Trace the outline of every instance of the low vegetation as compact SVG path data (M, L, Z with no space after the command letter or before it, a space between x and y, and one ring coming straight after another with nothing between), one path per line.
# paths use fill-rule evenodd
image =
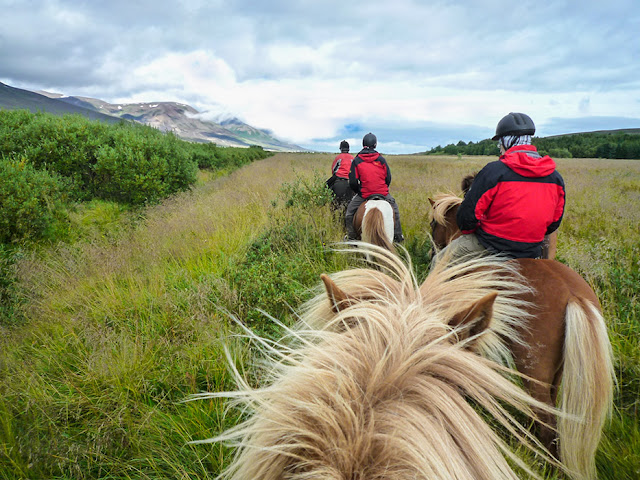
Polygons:
M215 400L182 402L194 393L232 388L222 344L228 344L238 368L254 382L253 351L238 335L237 321L268 337L278 338L281 330L268 314L290 325L297 319L292 312L316 290L321 272L332 272L358 265L358 257L334 252L329 247L344 236L340 215L332 211L324 184L333 156L316 154L280 154L220 176L210 171L201 171L193 188L131 215L116 202L95 199L70 214L67 241L33 250L11 250L11 261L0 263L11 302L0 323L0 478L131 478L214 478L233 453L222 445L188 443L208 438L237 422L239 412L224 413L224 405ZM640 222L640 162L585 159L560 159L557 166L567 182L567 211L558 239L559 259L578 271L596 288L604 308L615 353L618 382L614 417L606 429L598 458L600 479L636 479L640 470L640 308L636 289L640 282L640 246L637 241ZM482 167L489 157L390 156L388 160L393 171L392 193L400 206L408 253L420 278L426 275L429 261L428 198L441 191L458 192L461 177Z

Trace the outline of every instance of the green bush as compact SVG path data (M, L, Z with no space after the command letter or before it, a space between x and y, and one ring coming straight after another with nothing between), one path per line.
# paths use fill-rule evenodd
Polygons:
M266 158L273 154L265 151L261 146L252 146L248 148L232 147L219 147L213 143L192 143L189 147L191 157L198 167L216 170L231 167L238 167L249 163L253 161Z
M192 158L185 142L170 134L166 134L146 126L123 122L116 125L92 122L79 115L67 115L62 117L41 113L34 114L24 111L1 111L0 116L0 153L9 156L19 155L36 169L57 173L67 179L70 186L68 192L72 200L87 200L99 198L135 205L155 202L169 195L186 189L196 181L197 165Z
M64 184L57 175L37 170L23 158L17 159L2 157L0 161L0 243L14 243L24 241L34 241L54 238L66 222L67 214L65 203Z
M181 140L171 134L163 134L157 131L152 134L144 130L123 125L119 125L108 132L97 151L90 189L94 197L121 202L126 204L137 205L156 202L169 195L186 189L196 181L197 166L180 144Z
M114 125L90 121L79 115L68 115L60 117L44 113L34 114L24 110L11 111L0 111L0 155L13 156L19 155L36 169L56 173L66 179L67 185L66 190L71 200L82 201L98 198L133 205L153 203L177 192L186 190L195 182L198 168L220 169L237 167L271 155L260 147L240 148L222 148L212 144L198 144L184 141L170 133L165 133L147 126L124 122Z

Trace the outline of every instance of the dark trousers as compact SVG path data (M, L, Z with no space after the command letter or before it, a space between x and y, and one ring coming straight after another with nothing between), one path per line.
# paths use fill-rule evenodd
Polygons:
M341 205L347 206L351 200L354 196L355 192L350 188L348 179L341 178L337 178L331 187L332 191L333 191L335 196L334 201L334 205L336 208Z

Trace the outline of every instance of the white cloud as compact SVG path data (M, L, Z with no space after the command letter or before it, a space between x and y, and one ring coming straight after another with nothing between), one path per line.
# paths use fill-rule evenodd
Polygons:
M560 117L637 118L640 95L640 45L636 37L640 22L640 4L634 0L610 0L605 4L572 0L543 4L529 0L507 6L499 0L420 2L416 0L339 2L334 0L313 3L278 0L260 3L237 0L233 2L191 0L187 2L143 1L82 2L71 0L38 0L31 2L0 0L0 75L11 85L101 98L111 102L176 101L191 104L207 117L235 116L256 127L269 129L282 138L309 145L344 134L346 124L373 125L401 138L397 125L418 135L422 125L477 126L477 134L494 125L507 111L527 111L540 126ZM413 149L413 137L394 140Z

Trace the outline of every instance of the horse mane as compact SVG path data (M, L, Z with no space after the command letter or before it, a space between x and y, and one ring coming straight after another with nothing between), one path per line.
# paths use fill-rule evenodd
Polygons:
M532 435L513 418L512 409L531 417L533 408L551 410L529 396L505 375L506 368L478 355L469 347L487 335L457 341L460 331L448 324L451 318L491 290L500 289L493 316L525 316L523 308L512 297L526 288L512 268L492 258L475 259L453 266L438 265L420 287L410 267L404 264L397 256L371 245L359 244L360 249L379 260L379 269L352 269L330 275L333 282L349 296L351 303L338 312L319 287L316 296L304 305L296 328L286 328L286 341L271 342L244 328L268 360L264 368L266 386L253 389L235 368L233 372L240 391L205 393L196 398L229 397L234 405L250 413L244 422L208 441L225 441L236 447L235 456L220 478L274 480L278 479L305 480L315 478L332 480L397 479L517 479L522 472L540 478L490 425L496 423L521 443L555 465ZM236 365L228 352L230 365ZM487 415L496 422L486 422Z
M363 241L369 243L382 247L396 254L396 250L391 239L387 236L385 225L385 217L383 211L379 208L369 208L365 214L363 219L361 228ZM393 211L386 200L378 200L378 202L385 202L392 218L393 218Z
M451 193L439 193L434 196L434 202L432 210L432 219L443 226L447 226L448 223L446 218L446 214L452 207L460 205L463 199Z

